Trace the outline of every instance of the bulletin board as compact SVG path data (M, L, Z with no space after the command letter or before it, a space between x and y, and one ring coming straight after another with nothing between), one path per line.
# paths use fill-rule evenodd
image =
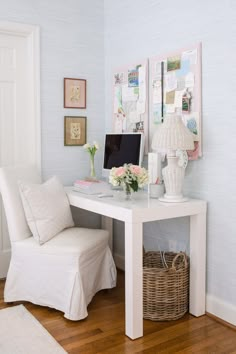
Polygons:
M113 75L113 132L117 133L132 132L143 132L145 137L145 152L148 153L148 60L136 64L123 67L114 70Z
M169 53L160 57L154 57L150 58L150 93L149 102L150 106L149 129L149 147L151 151L151 145L152 137L158 125L164 121L166 114L178 114L182 116L183 121L188 128L194 135L194 151L188 151L189 160L196 160L202 155L201 140L201 43L196 45L173 53Z

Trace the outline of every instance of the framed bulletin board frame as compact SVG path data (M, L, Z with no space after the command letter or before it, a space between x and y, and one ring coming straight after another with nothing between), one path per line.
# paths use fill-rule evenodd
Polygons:
M64 108L76 108L85 109L86 107L86 81L85 79L65 78L64 79Z
M86 122L87 118L85 117L64 116L64 146L81 146L85 144L86 144Z
M136 132L142 132L145 137L145 153L148 153L148 60L146 59L132 64L117 68L112 72L113 94L113 133Z
M149 104L150 108L149 123L149 148L151 151L151 143L153 135L159 124L163 122L166 114L177 114L182 116L183 121L187 127L193 134L195 143L195 147L194 151L188 151L189 160L195 160L202 156L202 135L201 131L202 119L201 115L202 109L201 74L201 43L196 44L179 50L174 52L150 58L149 62L150 72L150 89Z

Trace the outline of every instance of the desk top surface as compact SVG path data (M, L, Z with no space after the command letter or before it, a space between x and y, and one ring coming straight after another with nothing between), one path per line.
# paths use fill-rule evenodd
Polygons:
M158 199L150 198L147 192L141 191L133 193L131 201L125 201L125 195L123 191L113 191L113 197L108 197L100 198L96 195L89 195L74 191L72 187L66 187L66 191L71 205L106 216L107 216L124 221L139 221L144 222L148 221L166 219L176 217L187 216L206 212L206 201L195 199L189 199L188 201L180 203L172 203L160 202Z

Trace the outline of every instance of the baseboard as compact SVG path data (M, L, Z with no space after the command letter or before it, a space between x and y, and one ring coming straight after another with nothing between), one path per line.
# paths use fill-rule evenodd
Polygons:
M10 249L8 250L0 251L0 279L5 278L7 274L10 262L11 255L11 251Z
M119 254L115 253L114 255L113 253L113 257L117 268L122 270L125 271L125 257Z
M207 295L206 298L206 310L209 315L212 315L216 317L220 320L222 320L230 325L236 326L236 306L230 304L223 301L218 298L211 295Z

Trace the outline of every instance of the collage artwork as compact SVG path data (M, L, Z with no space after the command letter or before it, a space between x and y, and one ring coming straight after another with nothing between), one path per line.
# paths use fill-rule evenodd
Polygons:
M145 135L145 152L151 151L151 143L152 137L158 125L164 121L166 114L174 114L181 115L185 125L194 134L195 148L193 151L188 151L188 156L190 160L197 160L201 155L201 51L201 47L199 43L198 46L160 57L154 57L149 59L149 71L148 68L148 61L134 65L129 66L114 71L113 78L113 130L115 133L130 132L137 132L142 131Z

